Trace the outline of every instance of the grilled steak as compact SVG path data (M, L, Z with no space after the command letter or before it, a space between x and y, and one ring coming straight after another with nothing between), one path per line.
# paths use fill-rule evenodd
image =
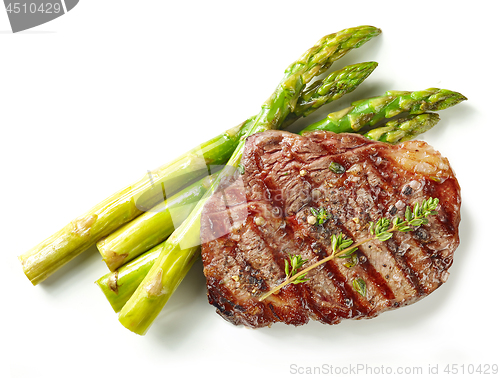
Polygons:
M448 161L424 141L409 141L396 146L369 140L359 135L316 132L301 136L281 131L270 131L250 136L247 141L242 161L244 173L227 185L222 185L205 205L201 222L202 256L207 284L209 301L223 318L233 323L253 327L268 326L276 322L297 325L305 324L311 318L327 324L335 324L346 318L372 318L385 311L413 303L429 294L446 281L455 250L459 244L458 229L460 218L460 188ZM438 214L429 217L429 223L407 233L397 232L388 242L372 241L362 245L357 253L359 263L352 267L345 266L346 260L337 258L309 272L307 282L289 285L262 301L258 297L285 280L285 260L291 255L299 255L308 260L305 267L331 254L331 235L342 233L356 242L369 237L368 222L384 217L404 216L405 207L424 200L430 197L439 198ZM330 216L324 223L310 224L311 209L325 209ZM359 277L366 283L366 296L353 289L353 280Z

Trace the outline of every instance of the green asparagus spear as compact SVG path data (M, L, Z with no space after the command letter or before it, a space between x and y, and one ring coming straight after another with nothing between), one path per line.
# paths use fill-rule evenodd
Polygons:
M178 226L189 214L210 186L212 179L217 175L213 175L205 177L186 188L180 191L171 197L157 205L152 209L142 214L97 243L97 247L111 272L115 270L125 263L133 259L151 248L164 241L174 231L176 223Z
M96 282L103 292L115 312L119 312L135 291L149 271L159 256L164 246L165 241L150 250L112 272L110 272L99 279ZM192 260L187 263L184 267L185 270L184 275L188 272L194 262L200 255L195 253Z
M378 65L376 62L366 62L347 66L340 70L333 72L325 78L317 81L312 84L305 90L302 93L293 112L288 115L283 123L282 128L286 128L299 118L308 116L322 106L340 98L346 94L351 92L362 82L369 76Z
M165 241L129 263L122 266L115 272L108 273L96 281L111 305L116 312L120 311L123 306L131 296L149 271L160 254L165 243ZM439 121L439 117L436 113L426 114L409 117L387 122L386 124L372 130L364 135L370 139L383 142L394 144L411 139L433 127Z
M175 213L178 225L186 217L207 189L204 179L194 184L168 199L151 210L139 216L97 243L97 247L108 267L112 271L166 239L174 231L174 226L169 209L181 209ZM322 105L339 98L355 89L377 66L377 62L368 62L348 66L333 72L324 79L314 83L312 89L303 92L298 101L295 111L287 116L284 123L290 124L299 118L312 113Z
M229 160L226 166L210 189L181 226L174 231L163 247L160 255L153 266L132 296L122 309L119 316L120 322L128 329L139 334L145 334L158 314L184 277L187 265L200 250L200 220L201 212L206 201L221 182L232 175L231 169L235 169L239 164L244 146L244 140L242 140ZM364 42L380 33L378 29L371 27L359 27L341 31L323 38L285 71L285 76L275 91L262 107L261 111L245 136L279 127L288 115L294 109L300 94L309 81L315 76L321 74L335 61L347 53L350 49L361 46Z
M223 133L191 150L173 161L151 172L142 179L130 186L114 194L94 207L86 213L75 219L62 229L27 252L19 257L26 275L34 285L40 283L58 269L102 238L108 235L122 225L133 219L154 205L195 179L206 175L210 165L218 165L225 164L250 125L253 121L249 119L240 125Z
M253 123L254 117L227 131L152 172L136 183L114 194L29 251L19 257L26 275L34 285L41 282L66 263L118 228L136 217L189 182L207 174L207 166L225 164L246 132L247 128ZM305 116L305 110L333 100L335 96L331 96L326 86L316 91L312 90L308 91L308 100L299 99L297 114L291 113L284 124L289 125L301 116ZM377 63L369 62L351 66L350 78L353 83L356 79L360 84L375 68ZM347 68L331 74L328 78L328 85L345 81L345 76L350 70ZM108 266L121 265L121 255L110 253L102 256ZM356 85L352 85L343 92L348 93ZM309 107L312 97L317 102ZM368 40L374 36L367 35L364 39ZM342 90L338 90L336 96L341 95ZM358 79L354 78L354 73L358 74ZM159 186L162 190L153 190Z
M413 92L399 91L388 91L385 95L364 100L353 102L350 107L330 114L324 119L309 126L300 132L300 134L314 130L321 130L332 131L337 133L344 132L358 131L367 126L375 126L379 121L393 117L402 113L407 112L412 115L419 114L430 111L442 110L455 105L467 99L462 94L444 89L430 88L426 90Z
M332 101L353 90L376 68L377 62L367 62L344 67L340 70L333 72L324 79L316 82L308 90L303 92L299 99L294 113L289 114L284 122L289 124L300 117L308 115L321 106ZM133 221L117 230L113 234L102 240L97 244L99 249L102 250L102 244L109 246L113 243L112 251L119 252L135 251L126 257L128 261L130 256L135 254L144 248L144 240L155 240L158 235L166 235L174 229L169 215L165 210L160 215L154 212L159 209L152 209L153 214L146 213L141 215ZM160 253L163 243L146 252L146 253L96 281L116 312L120 310L133 293L147 273ZM200 192L204 192L206 188L204 178L198 182L199 188L194 185L190 188L184 189L177 195L184 200L188 199L189 203L171 198L164 203L164 210L175 204L184 207L195 206L191 203ZM165 240L168 235L163 239L157 238L158 242ZM163 230L158 232L154 230Z
M435 113L423 113L423 114L406 117L387 122L383 127L375 128L364 134L364 136L370 139L394 144L412 139L417 135L421 134L429 130L437 124L439 120L439 115Z

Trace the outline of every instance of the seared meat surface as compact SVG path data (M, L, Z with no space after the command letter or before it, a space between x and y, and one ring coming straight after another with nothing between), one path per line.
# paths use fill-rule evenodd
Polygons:
M459 244L458 229L460 218L460 188L448 161L424 141L411 141L395 146L369 140L359 135L316 132L301 136L281 131L269 131L248 137L242 161L244 173L220 188L205 205L201 222L202 256L207 284L209 301L223 318L233 323L253 327L268 326L276 322L297 325L306 324L310 318L329 324L335 324L346 318L371 318L387 310L410 304L428 295L446 281L455 250ZM285 280L285 260L291 255L299 255L308 260L305 267L331 254L331 235L342 233L356 242L369 237L368 222L384 217L391 218L397 215L403 219L406 205L420 203L429 197L439 198L438 214L430 216L428 224L408 233L395 233L392 239L384 242L372 241L362 245L357 253L359 262L353 267L345 267L346 260L337 258L309 272L307 282L289 285L262 301L258 297ZM311 209L326 209L330 217L323 223L310 224ZM353 290L353 280L359 277L366 282L366 297Z

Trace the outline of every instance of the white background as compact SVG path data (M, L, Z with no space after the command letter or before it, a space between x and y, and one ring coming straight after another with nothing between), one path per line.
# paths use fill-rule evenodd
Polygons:
M297 369L325 365L338 368L361 364L377 367L422 367L424 374L438 363L441 373L447 364L499 364L498 293L499 283L498 216L498 99L497 20L492 1L474 1L463 7L460 2L440 1L299 1L251 2L82 0L73 10L59 19L20 34L11 34L6 14L0 11L0 85L1 169L2 297L0 308L3 356L2 370L14 377L126 377L206 375L240 377L290 376ZM183 152L255 114L281 78L285 68L324 35L364 23L382 28L383 34L339 61L334 67L374 59L380 66L358 90L310 118L318 119L356 99L377 95L389 89L416 90L437 86L461 92L470 100L441 113L442 122L423 137L450 160L462 187L461 241L447 284L417 304L364 321L346 321L334 327L313 322L300 328L279 325L257 331L234 326L221 319L207 302L201 263L196 264L145 337L138 336L123 328L94 281L108 271L95 248L87 251L40 285L33 287L24 275L17 257L101 200Z

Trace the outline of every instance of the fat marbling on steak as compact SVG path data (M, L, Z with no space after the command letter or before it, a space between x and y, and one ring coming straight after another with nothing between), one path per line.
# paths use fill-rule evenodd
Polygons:
M384 311L413 303L431 293L446 281L454 252L459 244L458 229L460 218L460 188L448 161L424 141L409 141L395 146L370 140L355 134L336 134L328 132L314 132L301 136L282 131L270 131L252 135L247 140L242 162L245 172L229 184L221 186L205 205L201 220L202 256L210 302L221 316L232 323L253 327L268 326L276 322L297 325L305 324L311 318L327 324L337 324L343 319L372 318ZM429 217L429 223L407 233L397 232L388 242L372 241L361 246L358 252L358 264L350 268L345 266L346 259L336 258L309 272L307 283L289 284L261 302L259 297L285 280L285 260L291 255L299 255L308 260L305 267L331 254L331 236L342 233L356 242L369 237L368 222L384 217L404 216L405 207L424 200L429 197L439 198L438 214ZM322 224L308 222L312 209L326 209L331 217ZM352 281L359 277L366 282L366 297L353 290ZM338 164L334 170L329 168L333 162Z

